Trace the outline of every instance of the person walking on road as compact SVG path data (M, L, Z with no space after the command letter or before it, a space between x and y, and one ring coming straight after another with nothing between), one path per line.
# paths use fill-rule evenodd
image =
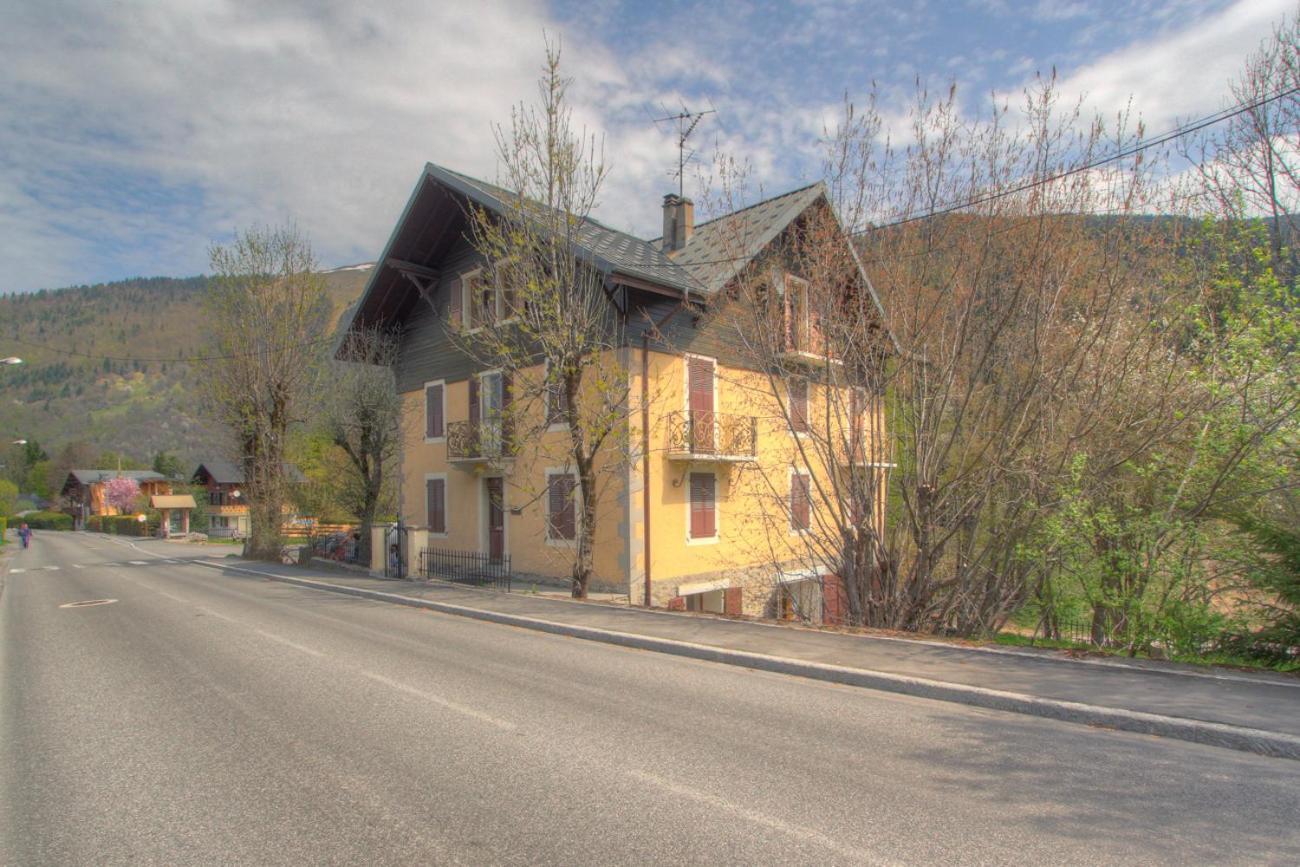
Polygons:
M24 522L21 525L18 530L18 536L20 537L22 548L26 549L29 548L32 531L28 524Z

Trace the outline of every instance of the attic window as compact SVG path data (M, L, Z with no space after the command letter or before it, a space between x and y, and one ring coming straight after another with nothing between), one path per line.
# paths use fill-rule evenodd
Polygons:
M477 269L463 275L461 279L462 308L465 312L465 327L471 330L509 321L515 317L515 292L511 281L515 278L509 261L497 262L492 270L496 276L483 269Z

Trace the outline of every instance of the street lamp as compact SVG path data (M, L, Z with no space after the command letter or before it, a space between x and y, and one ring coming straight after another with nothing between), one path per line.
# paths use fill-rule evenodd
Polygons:
M23 360L21 358L12 356L0 359L0 364L13 365L17 365L23 363Z

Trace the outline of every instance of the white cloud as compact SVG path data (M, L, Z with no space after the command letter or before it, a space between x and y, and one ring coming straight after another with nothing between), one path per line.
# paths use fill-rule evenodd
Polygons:
M1187 27L1134 43L1105 56L1064 77L1059 86L1065 104L1082 97L1088 107L1112 118L1132 103L1152 133L1173 127L1176 122L1212 113L1225 105L1229 99L1228 82L1240 71L1246 58L1282 17L1295 12L1295 0L1239 0L1224 11L1204 17Z

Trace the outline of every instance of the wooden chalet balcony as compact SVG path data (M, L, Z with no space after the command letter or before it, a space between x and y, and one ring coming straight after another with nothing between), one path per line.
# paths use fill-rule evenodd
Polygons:
M669 437L667 453L669 460L711 462L744 462L756 460L757 423L755 417L700 411L672 412L669 417Z
M449 463L471 464L476 463L497 463L513 460L515 451L507 430L501 421L476 422L460 421L446 424L447 459Z
M787 315L783 324L785 335L784 345L777 354L781 361L809 365L823 364L828 360L834 364L840 364L817 325L812 322L795 322Z

